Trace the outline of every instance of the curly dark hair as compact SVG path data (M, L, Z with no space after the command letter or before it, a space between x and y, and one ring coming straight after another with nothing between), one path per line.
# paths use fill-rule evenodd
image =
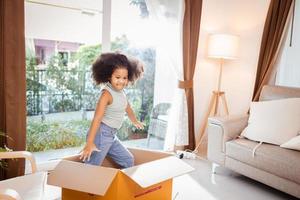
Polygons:
M128 70L128 77L129 83L133 84L137 80L141 77L144 71L144 68L142 63L138 60L134 58L128 58L124 55L120 53L102 53L96 60L93 64L92 67L92 76L97 85L98 84L109 82L112 75L115 70L119 68L124 68Z

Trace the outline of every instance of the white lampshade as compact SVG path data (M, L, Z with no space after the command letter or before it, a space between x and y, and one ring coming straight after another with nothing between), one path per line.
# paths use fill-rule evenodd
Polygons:
M239 37L235 35L223 34L213 34L209 36L208 47L208 57L212 58L231 59L236 59L238 54L238 49Z

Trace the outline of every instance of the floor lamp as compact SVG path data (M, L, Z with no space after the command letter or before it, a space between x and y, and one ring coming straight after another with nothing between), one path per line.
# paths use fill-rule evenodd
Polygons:
M211 116L217 116L220 108L219 107L220 102L222 102L223 108L225 112L225 115L228 115L229 113L224 91L221 91L221 85L223 66L224 61L234 59L237 57L238 45L239 40L238 36L225 34L213 34L209 36L208 45L208 52L207 54L209 58L218 59L220 64L219 69L218 83L217 88L212 94L210 101L209 106L204 119L205 119L203 126L200 129L200 133L201 137L199 142L195 150L197 150L202 143L204 138L207 125L208 118Z

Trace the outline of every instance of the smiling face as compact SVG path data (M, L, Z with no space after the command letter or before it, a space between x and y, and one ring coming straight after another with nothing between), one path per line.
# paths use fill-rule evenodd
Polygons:
M110 81L111 84L115 90L119 91L123 89L127 86L128 82L128 70L125 68L117 68L117 70L116 68L112 74Z

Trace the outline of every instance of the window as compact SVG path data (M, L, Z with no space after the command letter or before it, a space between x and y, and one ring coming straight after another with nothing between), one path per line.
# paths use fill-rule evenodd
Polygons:
M99 88L94 87L91 79L90 68L92 62L100 53L101 48L102 22L102 1L87 0L69 1L38 0L36 1L25 1L25 26L26 48L27 112L27 150L34 152L65 148L65 151L56 150L38 159L38 162L63 156L63 155L77 153L82 145L85 141L85 136L88 129L99 91Z
M166 37L173 39L177 30L171 29L163 34L156 30L161 30L170 22L163 21L158 28L154 13L154 9L150 10L145 0L133 1L135 0L111 0L111 6L103 6L103 1L86 0L68 1L38 0L40 1L25 1L26 56L27 84L27 149L32 152L63 148L66 150L60 151L60 156L72 153L77 153L85 142L86 134L93 116L100 89L93 84L90 69L92 63L109 42L112 51L121 51L131 56L139 58L145 65L144 77L134 85L126 89L128 99L139 120L145 123L145 130L136 130L127 118L118 133L119 138L128 146L158 149L162 149L168 123L168 112L171 106L170 102L174 93L170 86L177 84L172 66L175 60L170 60L167 52L178 58L170 49L176 49ZM176 6L179 1L164 2L168 4L156 5L165 11L164 15L171 19L178 10ZM103 24L104 13L111 14L111 25ZM110 41L101 41L102 36L110 35ZM57 158L57 154L52 152L46 159ZM168 41L164 48L162 48L162 41ZM166 6L171 8L172 12L166 12ZM101 28L105 25L110 28Z

